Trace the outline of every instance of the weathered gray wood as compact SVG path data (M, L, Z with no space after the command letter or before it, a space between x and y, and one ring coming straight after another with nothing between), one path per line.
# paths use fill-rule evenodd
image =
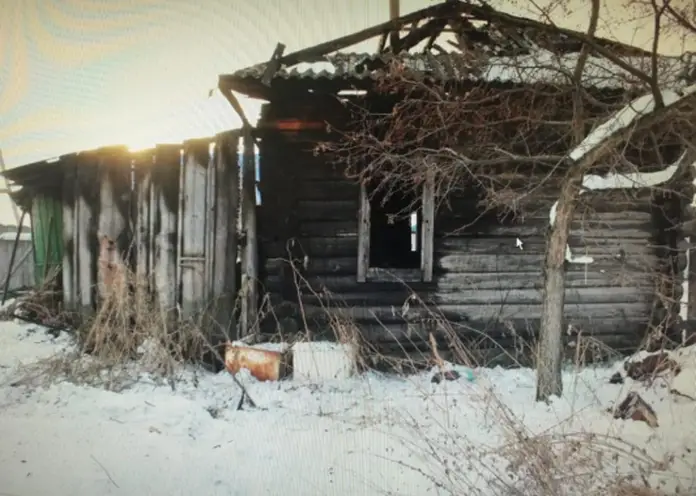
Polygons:
M156 149L155 162L153 166L152 183L152 207L154 218L153 224L158 228L154 235L155 251L153 264L155 289L157 296L157 301L162 312L170 319L174 318L178 301L177 280L177 262L178 196L181 161L181 151L179 146L167 145L158 145Z
M416 298L428 305L434 305L438 307L463 304L470 305L492 306L501 308L513 305L540 305L542 301L542 289L538 288L506 289L484 289L469 288L456 291L445 292L441 291L420 291ZM566 288L566 303L576 305L585 306L589 309L598 304L625 304L642 303L646 308L652 300L654 293L652 288L583 288ZM338 305L346 305L351 307L366 306L378 302L382 305L401 306L412 296L404 284L404 290L391 292L376 291L335 294L323 294L304 291L306 302L317 304L321 301L332 302ZM409 301L409 306L417 306L419 301Z
M100 198L98 226L99 235L106 235L115 241L122 256L126 256L131 247L130 242L129 223L130 217L131 167L131 157L126 147L110 147L98 150L99 158L99 170Z
M63 250L62 282L63 304L65 309L69 311L73 311L77 309L77 303L78 299L77 290L78 286L76 256L76 229L77 221L76 217L77 213L75 196L77 184L75 165L76 164L72 163L65 166L65 171L63 181L63 225L62 230Z
M257 292L258 274L256 208L255 189L256 185L255 170L254 143L250 128L245 128L243 136L244 151L242 177L242 208L241 208L245 245L243 260L243 266L242 289L244 296L242 303L240 334L244 336L255 332L257 328L258 299Z
M152 206L150 198L151 194L151 169L153 161L153 154L144 152L137 155L134 160L135 176L136 220L135 238L136 260L136 275L138 284L144 286L142 289L150 288L152 283L151 278L153 252L152 247Z
M370 224L371 209L367 189L363 183L360 188L360 203L358 215L358 227L357 268L357 278L358 282L366 282L367 274L369 268L370 242Z
M372 284L366 283L358 284L354 276L350 275L310 275L306 277L306 283L317 292L325 289L331 293L382 292L425 291L455 293L472 289L481 290L499 289L504 288L509 290L522 289L542 289L542 274L540 270L532 272L469 273L465 274L455 273L437 274L433 283L411 284L405 285L400 282L381 282ZM600 290L609 290L623 287L653 290L655 283L654 278L648 273L618 279L615 275L596 271L585 274L581 272L567 272L565 285L569 288L596 288ZM264 282L267 291L278 291L282 280L276 275L269 275Z
M498 305L478 305L461 304L457 305L441 305L434 309L423 309L415 306L411 307L404 313L402 307L394 305L347 307L341 308L341 312L353 321L373 321L396 322L423 318L427 318L432 315L439 315L446 320L459 321L473 321L538 320L541 314L541 305L527 304L506 305L502 307ZM641 320L648 317L646 305L642 303L623 304L619 307L614 303L597 303L590 306L573 304L565 305L564 310L564 318L575 319L583 319L590 315L593 321L601 321L607 319ZM327 310L323 305L304 305L304 310L309 317L321 317L326 315Z
M517 237L521 239L544 236L548 228L548 219L529 219L524 224L498 225L493 224L468 226L471 222L468 218L459 221L455 218L439 216L436 220L438 233L455 235L459 233L464 233L492 238L500 237L513 239ZM571 239L588 240L608 237L616 239L650 240L651 224L619 225L592 223L594 224L574 222L570 231Z
M523 248L517 247L516 238L495 239L459 236L453 237L436 238L436 248L439 254L454 254L461 253L482 255L480 254L515 255L533 253L544 253L546 246L545 240L541 237L520 238ZM602 238L579 246L571 241L571 247L593 256L598 255L618 255L621 250L626 257L648 254L653 251L659 245L649 240L629 240L618 238Z
M361 335L370 343L382 348L393 347L398 352L400 347L409 344L430 351L428 335L431 330L437 339L444 338L447 343L452 336L467 344L475 344L477 349L486 349L495 348L510 351L522 344L533 345L538 335L540 320L522 319L520 320L509 320L505 323L485 321L476 322L472 321L465 324L449 323L445 325L425 326L417 322L389 322L375 323L367 321L360 322L357 327ZM564 327L573 329L573 334L565 336L567 343L577 343L579 332L586 337L601 337L603 343L620 342L630 342L639 331L645 331L647 327L643 320L607 319L595 322L588 319L576 318L564 320ZM476 350L468 349L470 353Z
M208 302L209 294L207 263L210 255L207 249L208 238L215 233L208 214L209 176L209 143L204 140L190 140L184 144L184 158L181 169L179 217L179 252L178 283L180 288L181 314L182 318L191 318L197 315Z
M421 247L421 264L422 280L426 282L431 282L433 277L434 255L434 237L435 229L434 225L435 219L435 179L432 171L429 171L423 186L422 200Z
M446 254L436 258L436 268L445 272L453 271L462 273L471 272L527 272L539 269L544 257L541 253L522 253L513 255L503 254L492 254L488 255L478 254L473 255L457 254ZM658 259L648 255L629 257L623 261L612 254L607 254L603 256L597 256L592 264L568 264L567 271L591 272L602 270L619 272L623 270L638 271L640 272L654 270L655 265L651 265ZM577 249L575 253L579 255L584 255L586 251Z
M75 265L77 269L77 281L78 303L81 315L86 317L92 314L94 310L95 300L97 249L97 217L94 212L98 207L98 196L93 185L97 184L97 162L94 152L89 152L80 156L76 167L77 175L75 235Z
M239 135L231 133L223 133L216 137L215 153L216 183L216 199L214 241L213 292L216 298L215 307L215 316L217 324L221 327L228 340L236 339L236 324L234 312L236 289L236 282L237 236L236 221L239 203L239 181L237 151Z

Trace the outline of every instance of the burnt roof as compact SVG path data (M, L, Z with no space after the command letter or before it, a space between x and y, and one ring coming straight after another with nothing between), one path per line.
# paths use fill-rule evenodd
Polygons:
M282 90L283 85L290 82L310 85L331 82L336 87L360 86L384 75L390 63L396 63L443 81L473 81L529 84L533 83L568 84L584 42L589 40L592 44L583 83L587 87L612 88L630 88L642 82L629 69L648 70L651 63L651 54L641 49L607 39L595 38L591 40L583 33L500 12L482 2L452 0L361 31L252 66L220 77L219 86L222 91L234 90L252 97L270 99L275 89ZM683 64L681 58L660 56L659 61L663 84L674 84L682 76ZM338 53L350 46L374 37L381 37L380 43L384 47L377 53ZM624 61L629 70L622 69L605 58L608 52ZM395 37L394 32L411 24L411 28L404 37ZM446 40L447 50L440 44L446 27L453 40ZM424 43L423 49L417 53L409 51Z

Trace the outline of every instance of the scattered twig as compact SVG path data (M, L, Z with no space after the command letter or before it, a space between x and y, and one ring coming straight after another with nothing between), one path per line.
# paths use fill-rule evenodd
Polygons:
M109 472L100 461L96 459L95 455L90 454L90 456L93 460L102 470L108 478L113 485L117 488L121 488L120 487L115 481L112 477Z

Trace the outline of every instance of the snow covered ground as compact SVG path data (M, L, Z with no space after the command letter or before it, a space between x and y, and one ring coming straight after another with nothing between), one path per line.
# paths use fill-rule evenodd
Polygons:
M678 484L684 494L695 494L696 440L696 402L669 394L669 380L659 379L649 386L628 380L621 386L607 382L619 366L565 373L565 396L549 405L534 402L535 373L530 370L477 369L475 379L432 384L430 374L407 378L385 377L373 374L318 385L291 381L261 384L248 377L241 378L260 408L235 410L241 394L230 375L186 370L174 389L146 378L120 393L66 383L36 388L13 385L19 367L71 347L67 337L53 337L37 326L2 321L0 331L0 494L13 496L148 495L340 495L515 494L494 486L513 483L526 495L545 494L531 485L548 474L609 474L608 480L617 480L616 470L637 472L635 464L652 457L669 469L645 475L654 484L661 480L670 495ZM630 388L639 392L654 408L661 425L654 429L642 422L616 419L606 410L622 400ZM588 494L580 482L569 480L562 484Z

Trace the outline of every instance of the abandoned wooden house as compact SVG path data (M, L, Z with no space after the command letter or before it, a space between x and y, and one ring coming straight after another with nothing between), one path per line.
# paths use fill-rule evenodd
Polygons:
M428 348L429 331L447 348L451 330L483 361L529 358L541 315L542 273L549 213L558 194L557 183L546 181L544 190L536 193L524 216L480 215L481 192L471 185L439 203L433 183L426 181L417 198L393 197L383 203L365 184L346 175L345 167L315 150L318 143L341 139L335 131L352 125L346 103L387 112L396 102L375 89L394 61L438 81L506 89L528 85L568 86L565 73L554 64L577 61L583 40L569 31L506 15L470 2L449 1L357 33L285 56L278 49L270 61L219 78L219 88L242 117L245 127L210 139L163 146L136 155L115 147L65 156L52 163L37 163L9 170L5 176L23 189L14 198L24 208L44 212L33 220L33 229L54 233L58 249L44 255L44 263L63 267L60 283L66 308L89 313L97 302L99 234L113 238L124 260L147 280L160 305L188 318L208 309L228 334L309 332L333 338L352 329L383 355L417 355ZM672 227L680 222L684 201L677 195L640 189L587 196L587 212L578 211L571 233L570 250L593 260L567 264L566 316L569 348L585 339L620 352L634 350L652 329L689 318L691 292L682 235ZM635 80L592 54L585 87L599 97L631 92ZM650 64L648 53L606 40L596 40L596 45L636 64ZM267 101L256 126L252 129L232 91ZM380 37L378 54L337 53L372 37ZM459 44L459 52L445 52L436 41L446 26ZM556 69L540 66L535 51L542 47ZM486 54L486 65L472 70L470 54ZM659 60L669 75L681 62L667 57ZM240 141L244 146L241 180L238 171ZM258 182L254 170L254 145L258 146ZM409 216L396 215L407 205L416 205ZM239 323L233 310L237 299L242 302ZM409 24L412 28L401 38L398 32ZM305 71L292 67L301 63L310 64ZM660 168L646 162L646 173ZM522 176L540 173L530 168ZM262 201L254 201L256 186Z
M365 184L346 176L345 163L337 163L329 155L316 152L318 142L342 139L333 130L351 130L353 106L388 115L397 99L376 89L394 63L445 84L483 85L503 91L531 85L568 86L567 73L571 73L583 43L571 34L467 2L447 2L423 12L282 57L278 52L269 61L219 78L219 88L228 95L233 91L267 101L254 132L259 139L262 205L258 213L259 287L274 310L271 325L282 320L281 330L303 329L308 315L338 315L357 326L363 338L383 354L419 353L428 347L426 338L434 320L446 320L449 327L485 360L528 354L538 328L541 311L543 265L550 210L558 196L559 182L547 181L524 217L511 220L497 214L481 215L480 192L472 187L451 195L446 202L436 202L433 187L426 182L414 207L413 198L391 197L386 203ZM570 237L573 252L593 259L592 263L568 263L566 301L567 341L571 346L583 339L621 352L634 350L655 326L665 326L669 315L686 317L686 300L681 298L685 252L675 231L664 230L679 220L683 200L646 189L627 194L624 190L589 196L576 216ZM636 80L593 55L584 86L600 99L630 93ZM596 43L638 67L648 67L648 53L603 39ZM455 32L460 51L436 53L433 47L444 26ZM378 54L337 52L370 36L380 37ZM640 153L641 171L657 170L654 151ZM661 62L666 77L674 77L680 62L666 57ZM487 54L483 67L473 71L470 54ZM401 40L392 30L409 22L414 25ZM548 57L546 65L539 62L539 46ZM664 215L666 205L673 203L672 219ZM405 205L411 205L412 215L399 216ZM538 169L517 174L547 174ZM442 339L442 328L434 332Z

